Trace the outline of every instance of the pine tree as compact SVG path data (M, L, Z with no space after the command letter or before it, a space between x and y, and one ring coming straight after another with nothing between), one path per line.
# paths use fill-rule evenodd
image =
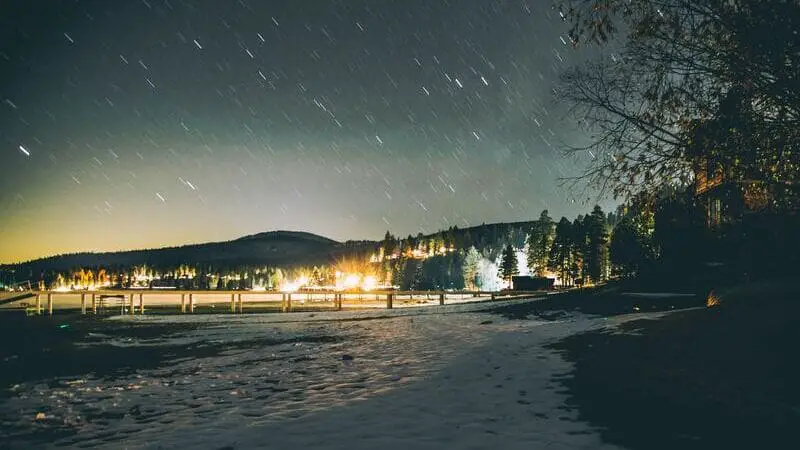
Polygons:
M547 210L542 210L540 217L535 223L528 238L528 265L531 272L538 276L544 276L547 270L550 251L553 241L555 230L554 224L552 220L549 216Z
M541 239L538 232L538 228L535 223L526 237L526 241L524 247L524 251L526 252L527 260L527 264L530 274L535 274L537 269L538 256L536 243Z
M414 270L410 284L411 290L419 290L423 287L424 281L423 270L424 260L414 260L415 265Z
M471 246L464 257L463 270L463 277L466 288L472 290L478 289L478 266L481 259L481 256L474 246Z
M515 252L512 245L507 245L504 249L498 275L511 286L512 277L518 274L518 264Z
M626 217L619 222L616 227L614 227L609 246L610 259L616 270L621 276L625 277L634 275L647 260L647 252L645 248L643 235L642 237L632 219Z
M573 244L572 240L573 236L572 224L563 216L556 226L553 244L550 251L548 268L558 274L562 285L566 286L570 285L571 273L571 269L573 260L572 255Z
M580 215L574 221L572 226L571 241L571 253L570 276L573 282L581 285L585 284L586 272L586 254L587 246L585 218Z
M606 217L600 206L596 205L591 213L586 219L587 245L587 273L592 282L597 283L607 279L609 263L608 252L608 232L606 224Z
M324 286L325 284L325 278L321 270L316 266L314 266L312 272L311 276L311 280L315 286Z

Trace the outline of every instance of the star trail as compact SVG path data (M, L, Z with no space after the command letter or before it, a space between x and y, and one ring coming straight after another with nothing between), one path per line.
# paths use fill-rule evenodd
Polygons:
M279 229L305 230L337 239L379 239L387 228L399 235L494 222L532 220L545 208L555 217L574 216L587 210L587 196L559 185L559 178L576 174L576 161L561 157L560 144L582 138L553 96L560 70L586 56L569 45L565 25L548 1L188 1L9 1L0 6L0 147L2 198L0 262L13 262L56 253L137 248L231 239L250 233Z

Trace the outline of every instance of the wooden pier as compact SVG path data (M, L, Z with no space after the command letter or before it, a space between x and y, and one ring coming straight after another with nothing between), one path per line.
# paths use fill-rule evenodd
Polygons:
M337 311L348 309L386 309L421 306L440 306L500 299L521 298L545 295L542 291L529 292L513 291L492 292L480 291L381 291L353 292L316 290L287 292L237 290L233 291L193 291L150 289L124 289L120 290L72 291L37 291L17 292L0 299L0 310L24 310L30 315L53 314L58 311L79 311L83 314L116 314L139 315L150 309L161 312L190 313L219 313L242 314L247 312Z

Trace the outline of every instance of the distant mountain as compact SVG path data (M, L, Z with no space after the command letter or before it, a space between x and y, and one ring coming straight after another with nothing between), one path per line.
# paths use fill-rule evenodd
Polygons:
M247 236L229 241L187 245L175 247L126 251L95 253L90 252L60 255L33 260L24 263L0 266L1 270L13 270L19 273L29 273L33 276L52 270L63 271L79 267L114 267L139 265L160 266L176 266L181 264L196 265L212 264L216 266L260 265L291 267L329 263L352 254L362 254L374 250L376 243L371 241L362 241L341 243L312 233L288 231L272 231Z

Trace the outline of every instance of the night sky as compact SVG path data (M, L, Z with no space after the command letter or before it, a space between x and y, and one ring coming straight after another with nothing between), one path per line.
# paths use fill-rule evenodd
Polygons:
M583 139L552 94L559 71L586 56L568 45L565 26L548 0L259 1L182 1L178 0L60 1L5 0L0 7L0 151L2 215L0 222L0 262L12 262L55 253L152 247L235 238L247 234L278 229L305 230L337 239L379 239L388 228L400 236L450 227L533 219L546 207L554 218L588 212L595 199L559 185L557 178L576 173L581 163L561 157L560 144Z

